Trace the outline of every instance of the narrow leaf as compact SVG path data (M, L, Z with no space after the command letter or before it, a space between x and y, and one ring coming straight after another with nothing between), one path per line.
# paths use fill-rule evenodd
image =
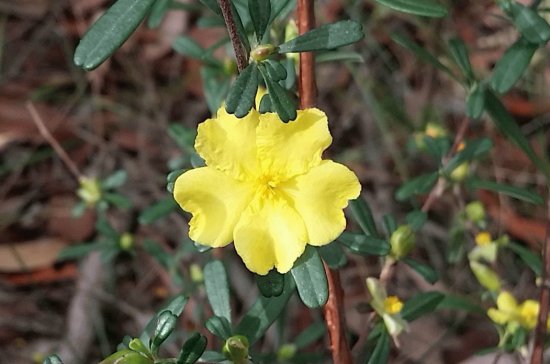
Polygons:
M145 17L155 0L118 0L94 23L81 40L75 51L74 58L74 64L86 70L92 70L97 67L119 48L134 31Z
M254 63L251 63L240 73L231 88L227 97L226 104L226 109L228 113L233 114L239 118L246 116L253 106L255 101L255 98L258 87L258 69Z
M344 251L339 243L336 241L331 243L317 248L320 255L324 262L332 269L337 269L345 266L347 262L347 258Z
M388 362L390 347L390 340L388 332L384 328L381 332L371 356L366 364L375 364L386 363Z
M415 231L417 231L421 229L424 224L427 220L427 213L424 212L419 210L416 210L411 212L407 214L406 219L408 225Z
M339 50L337 51L330 51L317 54L315 58L315 63L336 62L344 62L363 63L365 62L363 56L357 52L351 51L347 51Z
M521 77L527 69L538 46L525 40L524 38L519 38L511 47L507 49L503 56L498 60L494 68L490 83L492 88L499 93L504 93L511 89L513 86Z
M449 46L451 53L452 57L459 67L464 75L466 79L470 81L474 79L474 76L471 64L469 59L469 55L468 50L462 39L458 38L454 38L449 41Z
M447 294L445 297L437 306L438 309L444 309L459 310L480 315L485 315L486 313L485 309L478 305L465 298L453 295Z
M357 22L349 20L345 20L334 23L325 25L305 33L280 45L278 49L279 53L299 52L303 52L325 50L329 50L354 43L362 39L364 35L361 24Z
M167 11L170 7L172 0L156 0L154 4L151 9L150 14L147 21L147 26L152 29L159 27Z
M126 182L127 178L127 172L123 170L118 170L106 178L102 181L101 182L101 186L106 190L114 189L119 187L121 186Z
M322 337L326 332L326 327L324 322L318 321L311 325L303 331L295 338L293 342L298 350L302 349L316 341Z
M142 211L138 219L139 223L143 225L147 225L152 223L168 215L173 212L177 208L177 204L174 199L171 197L160 201Z
M531 43L542 45L550 40L550 26L546 20L538 14L536 10L530 7L521 4L515 1L512 1L508 12L519 31L525 39Z
M433 186L437 181L439 176L437 172L433 172L431 173L425 174L412 179L403 184L396 192L396 199L400 201L405 200L415 195L423 194L428 192Z
M248 3L249 11L252 22L256 35L258 43L262 42L263 35L269 24L271 13L271 0L249 0Z
M476 83L471 87L466 100L466 110L467 116L473 119L479 119L481 116L485 108L485 90L484 86Z
M533 251L513 242L510 242L504 246L518 255L524 262L539 278L542 274L542 261L540 255L533 252Z
M264 65L260 65L260 69L263 78L266 84L271 102L271 106L277 113L283 122L288 122L288 121L296 119L297 115L296 109L296 105L295 101L291 98L287 90L286 90L277 82L271 79Z
M427 313L433 312L444 299L445 295L439 292L433 291L431 292L424 292L417 294L413 297L406 301L401 312L402 318L408 321L413 321L418 318Z
M379 237L375 222L370 208L366 202L362 197L356 199L349 202L350 209L355 220L359 225L365 234L370 235L375 237Z
M198 361L205 350L207 345L207 338L199 333L194 333L183 345L180 353L176 362L176 364L192 364Z
M207 296L215 315L225 318L229 322L231 322L231 310L229 298L229 286L225 268L222 262L218 260L213 260L204 266L204 280Z
M472 178L467 181L467 186L472 189L483 189L499 193L518 199L531 203L539 205L543 203L544 199L536 193L527 189L508 185L490 181L483 180L475 178Z
M205 326L210 332L219 338L223 340L227 340L228 338L232 336L232 331L230 323L224 317L214 316L206 320Z
M199 1L213 12L219 17L223 19L223 14L220 8L219 4L217 0L199 0Z
M323 265L321 260L317 252L314 247L308 245L300 258L299 257L291 271L293 277L296 284L299 295L304 304L310 308L318 308L324 305L328 298L328 285Z
M390 8L399 11L415 15L430 17L444 17L448 14L448 10L443 6L436 2L432 0L376 0L377 2Z
M436 283L439 278L438 273L430 266L426 264L417 261L409 257L404 257L401 261L405 263L419 274L428 282L432 284Z
M364 255L371 255L384 256L388 254L390 250L390 245L386 240L362 234L353 233L347 232L343 232L337 240L339 242L349 248L353 252L357 254Z
M390 35L393 41L394 41L411 52L424 62L430 64L440 70L454 77L454 75L450 69L439 61L439 60L425 49L412 40L406 36L401 34L394 33Z
M273 269L266 275L256 275L256 281L258 286L261 293L264 297L275 297L279 296L283 293L285 276Z

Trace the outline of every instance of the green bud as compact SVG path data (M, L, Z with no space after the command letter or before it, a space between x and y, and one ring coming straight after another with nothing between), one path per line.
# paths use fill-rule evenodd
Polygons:
M490 291L495 292L499 291L501 287L499 276L491 269L487 266L483 264L476 261L470 261L470 266L472 271L481 285Z
M397 260L398 260L404 257L415 247L416 241L416 237L414 232L409 225L401 225L393 232L390 239L391 249L390 255Z
M139 353L131 350L126 349L117 352L111 355L98 364L153 364L154 360L150 358L146 357Z
M128 345L129 348L134 351L142 354L142 355L150 357L152 355L151 354L149 350L143 342L138 338L133 338Z
M263 45L259 45L251 51L250 55L251 59L255 61L256 62L261 62L265 60L271 56L275 51L276 47L274 45L270 44L261 44Z
M198 264L194 263L190 265L189 270L190 275L192 282L196 283L200 283L204 281L204 276L201 268Z
M133 240L134 242L133 235L127 232L122 234L119 240L119 245L120 249L128 251L129 250L133 247Z
M232 361L236 364L245 364L249 356L249 343L248 339L244 336L240 335L236 335L227 339L223 347L223 352L227 359Z
M97 202L101 199L101 186L98 180L93 178L84 177L79 180L80 186L77 191L77 195L84 201L87 206L95 206Z
M470 166L468 162L463 162L463 163L457 166L450 174L450 180L454 182L462 182L468 175Z
M466 205L465 210L466 218L470 221L474 222L475 223L479 223L481 222L486 218L485 211L483 204L479 201L473 201Z
M177 316L168 310L162 312L159 316L155 330L150 342L150 348L153 353L157 353L159 348L162 344L169 336L175 329L177 320Z
M277 355L278 361L282 362L283 361L287 361L293 358L297 352L297 348L295 344L285 344L281 346L277 352Z

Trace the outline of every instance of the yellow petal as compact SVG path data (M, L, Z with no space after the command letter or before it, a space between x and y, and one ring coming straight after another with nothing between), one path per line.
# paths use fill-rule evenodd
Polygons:
M506 324L511 318L511 316L509 313L498 310L494 308L489 308L487 312L488 315L491 320L497 324L502 325Z
M521 326L528 329L532 329L536 326L539 310L539 302L532 300L526 300L518 307L520 322Z
M226 112L225 108L221 107L218 111L216 118L206 120L198 126L198 132L195 144L195 148L197 152L205 161L208 166L213 167L237 179L243 180L248 175L258 168L256 153L256 128L259 122L259 115L257 111L253 109L248 115L240 119Z
M190 212L193 216L190 222L189 237L195 241L201 244L213 247L220 247L229 244L233 239L233 230L242 213L251 200L253 191L248 185L233 179L213 167L204 167L187 171L176 179L174 190L174 197L183 210Z
M295 208L304 221L309 237L308 243L317 246L328 244L339 236L345 228L346 220L342 210L348 205L348 200L358 198L361 186L355 174L345 166L329 160L325 160L305 174L296 177L284 183L281 188L291 199Z
M261 275L265 275L274 267L281 273L286 273L291 269L295 261L304 251L307 239L307 234L302 220L296 211L282 198L274 197L267 199L257 199L251 203L242 215L235 229L234 240L236 250L249 270Z
M276 113L260 114L260 122L257 129L257 138L258 158L264 171L273 174L277 174L285 177L285 179L304 173L321 162L322 152L330 145L332 138L329 132L327 117L320 109L308 109L298 111L296 120L284 124Z
M517 310L517 302L515 298L512 294L507 291L503 291L501 292L500 292L497 298L497 306L499 310L510 311L508 312L513 312Z

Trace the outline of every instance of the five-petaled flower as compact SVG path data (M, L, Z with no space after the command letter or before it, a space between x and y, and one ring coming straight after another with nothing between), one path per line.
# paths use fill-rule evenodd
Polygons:
M191 213L189 237L198 243L213 247L223 247L234 241L236 250L249 270L262 275L266 274L274 267L281 273L288 272L307 245L320 246L330 243L340 235L345 228L346 222L343 210L351 199L358 198L361 187L356 175L345 166L322 158L322 153L332 142L326 115L318 109L299 110L296 120L284 124L275 113L259 114L255 109L242 119L228 114L223 107L218 110L216 118L209 119L199 125L194 148L206 162L206 166L187 171L175 180L174 195L182 209Z

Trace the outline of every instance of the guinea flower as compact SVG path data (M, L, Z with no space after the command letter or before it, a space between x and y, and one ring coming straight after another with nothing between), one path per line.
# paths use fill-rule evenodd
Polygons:
M539 311L539 302L531 299L526 300L519 304L513 295L507 291L503 291L498 294L496 304L497 308L490 308L487 312L490 319L498 325L514 327L521 327L527 330L531 330L535 328ZM546 324L550 328L550 319Z
M343 211L349 200L359 197L361 186L355 174L345 166L322 158L322 153L332 142L326 115L318 109L299 110L295 121L283 123L276 113L259 114L255 109L241 119L229 114L221 106L215 118L209 119L199 125L195 146L197 153L205 160L206 166L190 170L177 177L174 188L174 196L182 209L192 214L189 231L190 238L198 243L216 248L225 246L233 242L236 250L250 271L264 276L274 267L281 273L288 272L307 245L320 246L330 243L340 235L347 225Z
M377 315L381 317L388 332L395 340L400 333L404 330L408 330L408 324L401 316L401 311L403 307L403 302L396 296L388 296L386 290L379 280L375 278L370 277L366 279L367 288L371 296L371 299L369 303L376 313Z

